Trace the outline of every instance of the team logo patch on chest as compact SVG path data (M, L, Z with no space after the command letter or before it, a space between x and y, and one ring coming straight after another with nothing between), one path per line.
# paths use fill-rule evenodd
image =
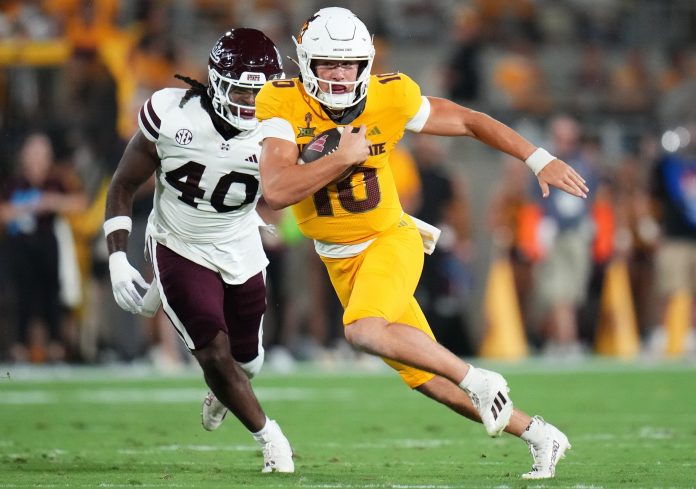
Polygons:
M304 127L298 127L299 133L298 131L297 138L308 137L314 137L316 129L316 127L310 127L312 120L312 114L308 112L305 116L305 120L306 126Z
M193 138L193 135L190 130L184 128L177 131L175 138L176 142L181 145L187 145L191 143Z

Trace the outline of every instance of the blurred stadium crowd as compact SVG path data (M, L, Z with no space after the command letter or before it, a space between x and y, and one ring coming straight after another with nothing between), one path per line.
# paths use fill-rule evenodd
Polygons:
M444 229L437 253L428 258L417 295L438 339L459 355L519 356L532 352L555 358L580 358L593 352L629 356L641 351L664 355L696 355L691 311L696 268L696 3L688 0L467 0L383 0L374 2L336 1L356 12L376 34L377 58L373 73L403 70L419 82L425 94L446 97L491 114L574 166L588 180L593 195L585 202L557 192L543 202L533 176L520 162L503 160L470 142L450 142L421 135L405 139L393 164L405 210ZM145 320L121 311L113 301L102 232L106 186L136 125L137 111L154 90L182 84L172 76L177 72L205 81L208 50L220 33L235 26L257 27L276 42L284 56L295 56L290 37L310 13L333 2L264 0L0 0L0 362L93 362L149 360L172 368L189 360L164 315ZM353 354L342 340L341 311L321 264L288 215L267 212L263 216L277 226L278 236L267 235L269 306L264 326L268 362L287 367L304 358L326 361ZM137 198L129 259L145 272L143 227L152 204L152 186ZM519 344L508 348L517 321L523 330ZM286 75L296 76L295 65L287 60Z

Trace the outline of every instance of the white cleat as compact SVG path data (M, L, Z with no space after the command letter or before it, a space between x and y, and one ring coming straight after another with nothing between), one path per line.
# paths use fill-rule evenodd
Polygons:
M513 404L508 394L509 388L504 378L498 373L479 368L476 368L479 375L476 381L465 390L480 415L483 424L489 436L496 437L500 435L507 426L511 417L513 410Z
M214 431L220 426L228 413L228 409L217 399L213 393L209 391L203 402L201 414L201 421L203 428L209 431Z
M278 424L273 420L268 420L269 425L268 429L262 440L262 450L264 461L264 465L262 469L262 473L270 473L274 472L285 473L294 473L294 468L293 453L289 442L281 430Z
M565 452L571 449L571 445L565 434L564 434L554 426L545 422L540 416L535 416L534 420L540 424L541 436L537 443L528 443L534 462L532 470L522 475L522 479L549 479L555 477L555 469L558 462L565 457Z

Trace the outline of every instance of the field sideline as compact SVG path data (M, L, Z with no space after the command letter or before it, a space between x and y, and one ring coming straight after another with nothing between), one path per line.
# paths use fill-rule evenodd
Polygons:
M443 489L466 488L696 488L696 363L621 363L597 359L574 365L555 365L535 360L518 364L487 364L507 375L514 403L531 414L542 414L567 433L573 446L552 481L528 482L519 478L532 464L525 444L511 436L489 439L481 426L467 421L408 389L386 368L373 371L321 372L305 367L290 376L264 372L253 384L269 416L279 420L296 452L296 474L260 474L261 453L247 432L231 417L217 432L209 433L200 428L199 411L205 388L195 368L175 376L159 374L146 367L70 368L0 368L0 488L50 488L306 488Z

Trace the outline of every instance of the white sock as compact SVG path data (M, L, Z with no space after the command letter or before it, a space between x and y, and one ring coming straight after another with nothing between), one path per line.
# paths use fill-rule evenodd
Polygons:
M269 436L270 426L270 419L266 416L266 421L263 428L257 432L251 433L254 439L261 444L267 443Z
M481 374L473 365L469 365L469 369L463 380L458 384L460 388L466 391L471 390L471 386L476 382L481 379Z
M543 424L537 419L533 417L530 423L527 428L523 432L520 437L523 440L528 443L537 443L540 439L542 437L543 431L542 432Z

